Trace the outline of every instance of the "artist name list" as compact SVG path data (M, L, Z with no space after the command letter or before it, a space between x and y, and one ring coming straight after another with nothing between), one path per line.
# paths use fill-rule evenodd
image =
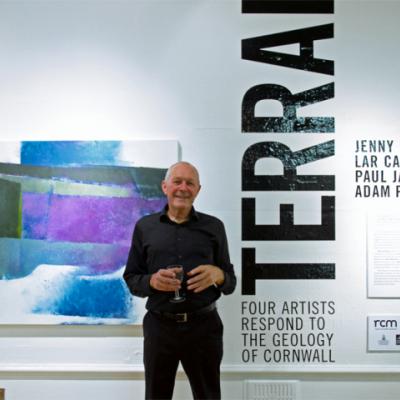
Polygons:
M355 198L400 197L400 153L396 152L397 143L393 140L374 140L355 140L354 166L355 168L354 176L355 182Z

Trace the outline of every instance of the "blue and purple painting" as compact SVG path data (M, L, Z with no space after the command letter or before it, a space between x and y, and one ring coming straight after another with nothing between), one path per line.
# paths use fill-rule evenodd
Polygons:
M9 162L0 162L0 302L0 323L45 324L120 324L139 323L138 311L122 279L134 225L141 216L160 210L165 202L160 185L166 169L131 166L127 160L121 158L125 141L71 142L19 142L19 163Z

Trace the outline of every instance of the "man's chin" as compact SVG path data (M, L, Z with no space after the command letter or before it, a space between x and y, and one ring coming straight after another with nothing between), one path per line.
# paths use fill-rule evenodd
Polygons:
M192 204L189 200L185 199L175 199L172 204L173 207L177 209L186 209L191 208Z

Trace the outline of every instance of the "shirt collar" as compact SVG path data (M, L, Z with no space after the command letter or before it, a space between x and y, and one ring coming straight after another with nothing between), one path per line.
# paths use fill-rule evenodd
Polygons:
M188 221L197 221L199 220L199 216L197 212L193 206L192 206L191 210L189 214L189 218ZM163 209L162 209L160 217L160 221L170 221L170 220L167 214L168 209L168 205L167 203Z

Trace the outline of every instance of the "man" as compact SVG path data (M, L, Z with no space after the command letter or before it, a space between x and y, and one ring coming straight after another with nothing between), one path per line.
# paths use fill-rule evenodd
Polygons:
M136 223L124 278L132 294L143 297L148 296L146 307L148 311L143 319L144 343L144 358L146 389L146 399L172 399L176 373L180 361L189 379L194 399L220 399L220 365L223 351L222 344L223 325L214 304L222 293L231 294L236 286L236 277L229 257L227 241L223 223L215 217L195 211L193 204L201 188L198 172L194 166L186 162L178 162L170 167L161 185L163 191L167 198L167 204L163 211L144 217ZM184 297L184 301L172 302L176 289ZM184 279L182 284L176 275L183 269Z

